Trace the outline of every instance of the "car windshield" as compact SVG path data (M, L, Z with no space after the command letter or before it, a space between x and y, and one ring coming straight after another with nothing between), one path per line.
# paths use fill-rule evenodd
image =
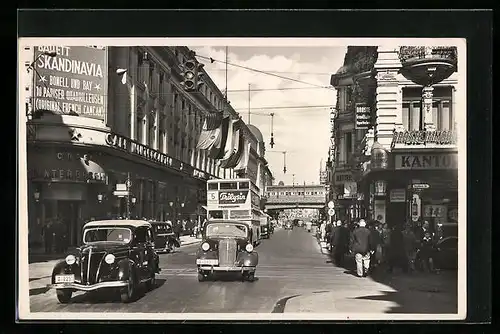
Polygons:
M247 236L247 229L245 226L241 225L222 223L215 223L207 226L206 231L206 237L238 237L243 238Z
M95 228L86 229L84 233L84 244L90 243L97 242L117 242L126 243L130 242L131 238L131 230L127 228L109 227L99 227Z

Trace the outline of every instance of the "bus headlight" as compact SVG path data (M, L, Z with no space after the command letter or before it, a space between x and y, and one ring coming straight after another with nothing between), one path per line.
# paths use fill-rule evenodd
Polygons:
M76 261L76 257L73 255L68 255L65 259L66 263L69 265L73 265Z
M246 251L248 252L252 252L254 248L252 244L247 244L245 248Z
M203 243L201 247L203 251L208 251L210 249L210 245L206 242L204 243Z
M111 264L114 263L115 259L115 256L112 254L108 254L107 256L106 254L105 261L107 264Z

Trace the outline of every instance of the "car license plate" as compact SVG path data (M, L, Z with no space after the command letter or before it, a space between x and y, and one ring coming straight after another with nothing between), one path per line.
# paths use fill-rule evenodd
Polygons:
M73 283L75 279L73 274L69 275L56 275L55 278L55 282L58 283Z
M197 264L202 265L218 265L218 260L216 259L197 259Z

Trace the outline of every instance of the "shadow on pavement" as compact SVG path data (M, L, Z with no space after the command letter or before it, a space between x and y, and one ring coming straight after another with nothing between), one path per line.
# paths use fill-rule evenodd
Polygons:
M331 264L337 267L345 269L344 274L350 275L355 279L371 279L376 282L392 288L395 292L382 291L383 295L378 295L358 297L356 299L393 301L397 306L392 307L385 313L451 313L453 314L458 312L458 283L457 270L443 270L438 273L417 272L409 273L405 273L397 269L391 273L384 266L380 266L374 269L368 276L368 278L358 278L356 274L355 260L353 255L345 256L340 265L335 264L332 259L332 255L328 254L329 259L325 262Z
M106 303L121 303L119 291L112 289L104 290L88 292L74 297L72 298L71 303L76 304L95 303L93 304ZM134 302L142 298L149 292L143 284L137 290L136 289L137 293L135 297ZM156 283L153 290L157 289L166 283L166 279L156 279Z
M42 287L38 288L34 288L29 290L29 296L33 296L46 293L50 289L47 287Z

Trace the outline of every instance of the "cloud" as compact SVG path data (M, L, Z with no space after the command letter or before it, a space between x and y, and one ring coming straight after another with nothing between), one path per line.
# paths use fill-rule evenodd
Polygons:
M250 83L250 93L251 123L260 129L264 137L267 152L266 157L277 182L282 180L287 184L292 184L292 174L295 174L295 182L302 184L305 180L306 184L319 183L319 170L321 160L326 161L329 145L329 106L335 106L336 93L334 89L319 88L329 86L330 74L335 73L342 65L346 49L345 47L328 47L300 48L282 48L274 47L266 48L229 47L227 74L228 97L233 108L243 116L244 121L248 122L249 87ZM224 47L201 46L192 48L199 56L210 57L219 61L212 63L202 58L198 59L205 64L205 69L221 91L226 85L225 63L226 56ZM270 148L271 117L269 113L274 113L274 148ZM234 64L266 72L274 72L276 76L268 75L230 65ZM279 151L287 151L286 158L287 173L283 175L283 154ZM291 81L277 76L288 77ZM301 108L282 108L284 107L303 107ZM322 108L312 106L327 106ZM269 107L278 107L270 110Z

